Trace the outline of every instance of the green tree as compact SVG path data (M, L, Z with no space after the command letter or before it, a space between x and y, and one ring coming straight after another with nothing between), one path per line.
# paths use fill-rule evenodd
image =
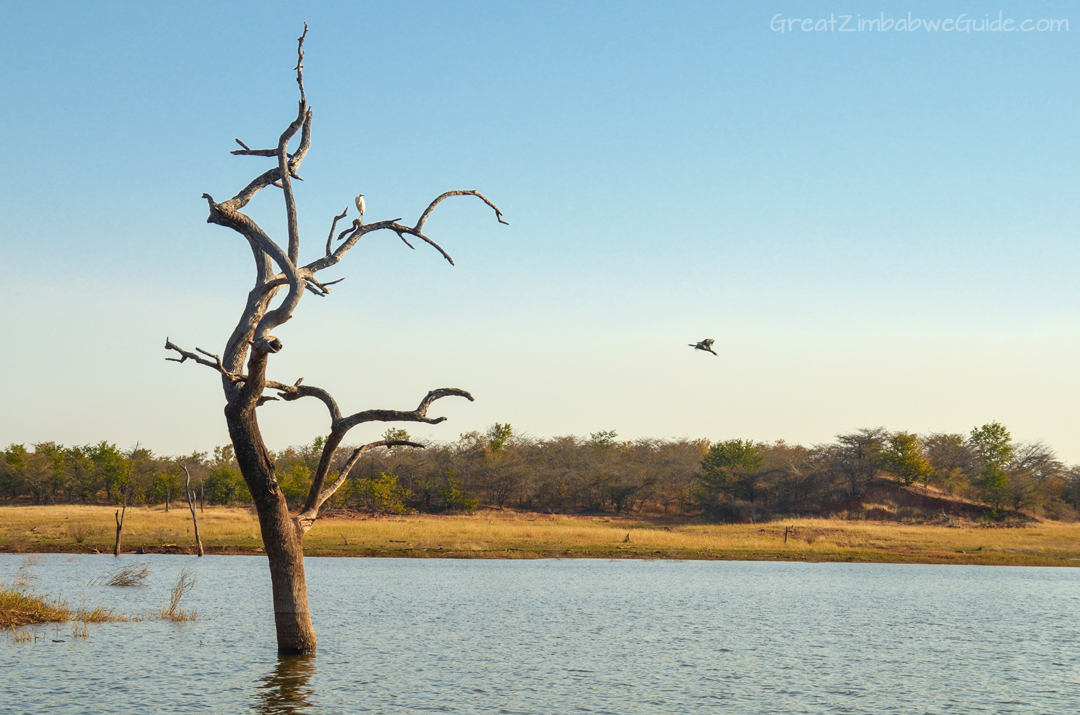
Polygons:
M986 502L999 508L1009 496L1009 478L1006 469L1013 455L1011 436L1006 428L995 421L972 430L970 440L981 460L983 466L978 482L980 497Z
M385 441L410 441L410 436L406 429L390 427L383 433L382 438Z
M984 462L1004 469L1013 456L1013 448L1009 431L1002 425L995 421L972 430L970 437L971 442Z
M285 469L278 469L278 477L279 485L289 505L293 507L298 507L302 505L310 490L312 472L304 462L295 462Z
M376 478L365 478L356 481L356 495L362 506L367 510L375 513L388 514L408 514L414 511L405 505L411 494L409 490L398 484L396 476L391 473L383 472Z
M502 452L513 435L513 431L510 424L496 423L488 429L486 435L491 452L496 453Z
M714 508L721 498L742 498L752 502L755 496L756 479L754 475L764 462L757 444L749 440L734 439L711 445L701 463L701 480L699 492L706 508Z
M212 504L250 503L251 499L250 492L233 457L233 445L214 448L214 458L203 481L207 501Z
M154 477L151 490L154 502L161 501L165 502L167 510L172 502L183 495L183 482L179 466L171 461L159 466Z
M70 501L77 500L83 503L89 503L93 502L100 487L95 477L94 465L90 455L91 447L71 447L66 449L64 457L69 478L68 497Z
M906 486L920 480L927 484L930 477L933 473L933 469L923 453L923 447L917 435L905 432L899 432L890 436L888 447L882 452L882 460L885 470L902 481Z
M28 452L25 446L21 444L12 444L0 454L0 488L8 498L17 498L24 493L24 481L23 477L26 465Z
M130 463L115 445L102 441L96 446L89 448L88 453L92 462L96 482L106 491L106 497L109 503L118 504L122 503L130 472Z
M418 484L417 498L424 511L433 513L446 512L473 512L480 506L478 500L469 497L461 492L457 470L450 470L438 474L429 479L420 480Z
M317 471L323 450L327 441L324 436L320 435L315 438L311 444L301 449L300 454L309 472L313 474ZM301 497L300 500L302 504L304 497Z
M397 441L404 442L410 442L411 438L406 429L390 427L382 434L382 440L389 442L393 442ZM395 454L400 450L408 448L400 446L391 446L386 448L390 454Z

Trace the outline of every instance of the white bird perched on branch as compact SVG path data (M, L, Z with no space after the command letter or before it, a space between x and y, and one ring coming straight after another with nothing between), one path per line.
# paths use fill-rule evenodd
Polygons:
M356 196L354 201L360 216L360 220L362 221L363 214L365 213L365 202L363 194L358 194L360 195Z
M694 344L690 344L688 345L698 350L706 351L718 356L716 352L712 350L712 346L715 341L712 339L706 339Z

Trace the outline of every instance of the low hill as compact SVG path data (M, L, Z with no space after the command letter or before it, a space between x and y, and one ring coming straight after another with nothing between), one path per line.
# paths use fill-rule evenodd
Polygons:
M864 494L836 503L821 510L821 515L879 521L905 521L921 523L938 523L956 518L978 521L1038 521L1035 517L1015 510L995 508L989 505L949 495L934 488L915 485L908 486L886 478L878 478L871 483Z

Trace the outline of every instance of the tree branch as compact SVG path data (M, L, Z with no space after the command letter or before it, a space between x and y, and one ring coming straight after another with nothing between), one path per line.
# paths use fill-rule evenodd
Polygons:
M175 351L182 356L179 358L166 358L166 360L182 363L189 359L197 363L214 369L231 382L236 383L246 380L243 375L231 372L225 368L218 356L196 347L196 351L212 359L212 361L205 358L195 353L184 350L174 344L167 338L165 349Z
M433 247L453 266L454 262L450 255L439 245L422 233L423 226L439 204L447 198L455 196L476 196L493 209L499 222L505 225L510 225L504 219L500 209L482 194L474 190L455 190L444 193L431 202L420 217L415 226L408 226L398 223L401 219L396 219L363 224L358 220L354 220L352 227L338 235L338 241L345 240L332 254L329 250L331 242L327 243L327 255L304 266L304 269L314 273L339 263L350 249L366 234L381 230L392 230L411 248L415 247L405 238L406 234L417 237Z
M366 451L379 447L405 446L422 449L423 445L413 442L401 440L381 440L376 442L368 443L354 450L333 483L324 489L316 490L314 483L307 501L299 514L292 520L301 534L305 534L312 526L318 517L318 513L321 507L346 481L352 469Z
M267 388L279 391L278 397L285 401L294 401L303 397L315 397L324 403L329 411L332 424L341 419L341 413L335 400L325 389L301 384L304 378L299 378L294 385L287 385L271 381L267 381Z
M332 249L332 243L338 222L346 216L348 212L348 207L339 215L335 216L327 239L325 253L326 256L331 255Z
M427 418L427 411L436 400L449 396L462 396L473 402L473 397L466 391L454 388L446 388L430 391L414 411L372 410L357 413L346 418L342 418L332 397L322 390L300 386L299 381L296 386L287 386L282 392L282 399L296 399L309 394L325 401L333 416L331 431L324 446L315 475L302 511L312 523L316 517L320 506L343 482L345 477L341 476L329 489L324 490L323 486L328 476L334 453L350 429L359 424L372 421L406 421L436 424L444 421L445 417ZM378 442L364 446L360 451L377 446L396 445L400 443ZM341 473L347 476L351 463ZM353 457L358 459L359 453L354 453ZM419 446L412 443L403 443L412 446Z
M344 432L359 424L375 421L386 422L392 421L413 422L420 422L430 424L437 424L445 421L446 417L427 418L427 410L434 401L443 397L452 396L466 397L471 403L475 399L466 391L455 388L441 388L428 393L416 410L410 411L384 410L367 410L356 413L339 421L341 426L335 425L334 429L340 429Z
M445 199L454 196L471 195L479 198L495 211L499 224L510 225L503 218L500 210L495 204L477 191L473 190L455 190L446 192L435 199L424 212L414 228L418 231L422 230L423 226L436 207Z

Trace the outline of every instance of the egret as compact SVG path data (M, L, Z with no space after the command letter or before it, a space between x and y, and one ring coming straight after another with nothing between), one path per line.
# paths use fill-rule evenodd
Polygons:
M706 339L694 344L689 344L689 346L694 348L698 350L706 351L711 353L715 356L719 356L716 352L712 350L712 346L715 341L712 339Z
M362 217L365 212L365 202L363 194L358 194L360 195L356 196L354 201L360 216L361 221Z

